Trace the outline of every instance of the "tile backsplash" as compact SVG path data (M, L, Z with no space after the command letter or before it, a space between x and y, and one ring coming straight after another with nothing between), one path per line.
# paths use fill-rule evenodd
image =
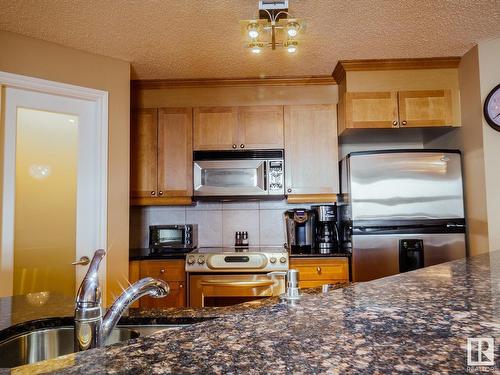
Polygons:
M201 202L194 206L168 206L132 207L130 213L130 248L148 248L149 225L174 224L198 224L199 246L234 246L234 235L236 231L249 231L249 244L253 246L282 245L286 240L283 217L283 211L294 208L310 208L309 204L289 204L284 200L280 201L207 203Z

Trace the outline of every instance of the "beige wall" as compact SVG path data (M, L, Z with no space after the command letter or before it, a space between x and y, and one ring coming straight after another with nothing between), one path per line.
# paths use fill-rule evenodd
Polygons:
M500 171L499 167L500 153L500 133L492 129L486 122L482 116L483 137L485 169L485 181L488 211L487 209L487 214L489 230L488 234L490 250L500 250ZM478 47L479 65L479 74L481 107L488 94L494 87L500 83L500 38L479 43Z
M103 90L109 92L109 166L108 189L108 241L107 272L108 281L107 296L117 295L120 290L119 284L125 285L125 281L128 277L128 253L129 177L129 129L130 95L130 63L65 47L59 45L14 34L0 31L0 71L2 71Z
M459 69L459 78L461 97L462 128L440 137L425 139L424 147L452 147L461 149L463 153L464 181L468 225L469 251L470 255L500 249L500 233L498 229L500 222L500 175L498 171L498 161L500 157L500 134L489 127L485 121L482 113L484 100L491 89L500 82L500 39L480 43L465 54L462 58Z

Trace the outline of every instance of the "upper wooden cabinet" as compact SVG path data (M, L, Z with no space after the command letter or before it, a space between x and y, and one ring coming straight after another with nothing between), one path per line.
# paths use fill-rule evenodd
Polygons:
M158 188L157 174L158 172L157 163L158 159L157 142L158 122L157 113L157 109L138 109L132 113L131 120L130 141L131 139L130 152L130 160L131 164L130 177L130 193L132 197L148 197L156 195Z
M345 102L346 126L349 128L391 128L397 125L398 112L397 93L393 92L347 92L345 95Z
M283 148L284 143L283 138L283 106L251 106L247 107L200 107L194 109L194 150L218 150L251 149Z
M238 116L237 107L200 107L194 109L194 150L218 150L231 149L238 141Z
M238 107L238 123L239 147L243 144L245 148L254 149L269 149L267 148L282 149L284 146L283 123L283 106L250 106L248 107Z
M386 128L452 126L453 122L452 93L450 89L443 90L402 91L398 92L345 92L345 128Z
M398 93L399 125L402 127L423 127L442 126L453 125L453 119L452 90L448 90L407 91L402 91Z
M458 80L458 68L459 58L433 58L429 59L404 59L343 61L339 62L333 74L339 85L338 124L340 134L349 129L422 127L454 127L461 126L460 99Z
M166 197L173 196L192 196L192 190L192 112L191 108L162 108L158 110L158 186L159 194Z
M192 108L161 108L157 109L139 109L132 113L131 132L131 153L130 157L131 167L131 204L138 205L187 204L191 203L192 187Z
M285 186L289 201L303 202L334 201L339 188L337 130L336 117L336 105L298 105L296 106L285 106L284 112L285 132ZM319 194L321 199L316 199Z

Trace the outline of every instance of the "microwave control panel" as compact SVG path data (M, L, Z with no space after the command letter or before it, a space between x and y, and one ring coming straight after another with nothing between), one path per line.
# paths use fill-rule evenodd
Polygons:
M274 193L283 194L284 190L284 179L283 160L269 160L268 165L269 193Z

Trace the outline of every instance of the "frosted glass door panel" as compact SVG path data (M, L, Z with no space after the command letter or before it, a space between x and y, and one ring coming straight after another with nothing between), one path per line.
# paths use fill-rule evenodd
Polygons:
M23 294L47 291L74 296L75 270L71 264L76 258L76 229L78 150L78 117L73 115L18 107L17 112L16 137L15 208L14 235L14 294Z

